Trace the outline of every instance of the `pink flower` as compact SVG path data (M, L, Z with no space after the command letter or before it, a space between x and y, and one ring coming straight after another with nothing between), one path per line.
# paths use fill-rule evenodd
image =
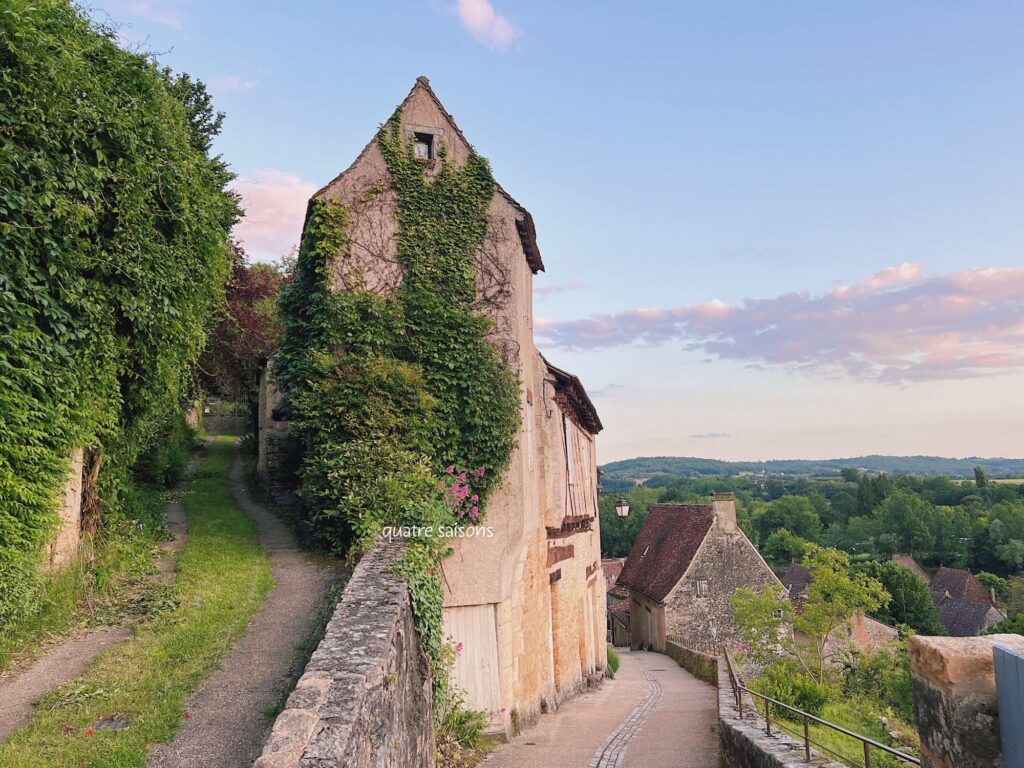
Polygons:
M479 512L478 507L473 506L470 511L470 516L472 520L476 521L479 516Z
M475 474L479 477L483 477L486 471L486 469L484 466L480 466L475 470Z
M456 644L455 649L456 653L460 655L463 649L463 644L461 641Z
M454 465L449 465L446 469L446 473L449 474L453 474L455 469Z
M462 482L466 482L467 476L466 472L460 472L458 476L458 480Z
M479 496L475 493L471 498L470 500L475 503L480 501L479 500Z

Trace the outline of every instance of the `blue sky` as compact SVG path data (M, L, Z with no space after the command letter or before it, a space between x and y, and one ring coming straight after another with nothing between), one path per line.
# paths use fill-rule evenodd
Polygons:
M239 231L253 255L272 259L297 239L303 199L349 164L420 74L425 74L477 149L491 160L497 179L534 213L548 273L537 279L538 334L550 358L582 375L607 425L598 442L601 462L636 455L676 454L737 458L829 457L873 453L1024 456L1024 88L1024 6L1008 3L706 3L512 2L508 0L408 0L404 2L206 2L179 0L108 0L99 7L122 25L122 40L161 53L161 61L208 81L228 119L217 147L234 168L253 211Z

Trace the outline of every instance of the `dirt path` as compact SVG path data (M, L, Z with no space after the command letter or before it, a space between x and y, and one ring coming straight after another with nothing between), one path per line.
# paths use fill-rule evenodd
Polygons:
M482 764L483 768L519 768L523 766L542 766L546 768L717 768L719 764L717 722L717 693L715 689L694 678L665 655L653 653L620 651L621 665L615 679L606 681L597 691L586 693L565 704L554 714L542 716L537 725L490 755Z
M95 658L108 649L131 636L132 631L130 626L106 626L89 629L62 640L24 670L0 677L0 743L31 718L37 701L47 693L81 674ZM169 584L174 582L177 556L183 547L187 536L186 517L181 504L172 500L164 508L164 518L172 539L159 543L161 554L154 564L158 572L157 579L160 583ZM184 480L175 486L174 490L180 493L188 486ZM199 459L194 457L189 468L189 475L198 464Z
M259 526L259 542L266 550L273 564L274 587L242 639L236 645L220 669L190 698L187 708L190 717L171 743L153 748L149 768L249 768L259 755L275 714L301 671L310 641L326 620L330 587L339 573L333 563L301 551L291 530L267 510L253 501L245 487L243 465L236 455L228 481L235 500Z

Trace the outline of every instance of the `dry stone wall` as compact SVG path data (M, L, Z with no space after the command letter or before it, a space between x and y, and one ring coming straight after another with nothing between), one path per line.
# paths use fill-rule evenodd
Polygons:
M381 543L363 557L349 582L321 641L277 721L255 768L434 768L434 741L430 667L415 632L408 588L390 569L402 557L401 543Z

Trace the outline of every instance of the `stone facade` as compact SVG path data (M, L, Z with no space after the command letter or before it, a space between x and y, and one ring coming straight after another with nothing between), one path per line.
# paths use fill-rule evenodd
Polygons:
M922 768L991 768L1002 765L998 708L992 647L999 645L1024 653L1024 637L1010 633L973 638L912 636L908 644L913 680L916 725L921 741Z
M58 508L59 522L55 534L46 550L46 567L50 570L58 570L69 564L78 554L81 543L81 518L84 451L77 448L70 457L68 475Z
M401 559L402 545L381 543L361 560L347 586L323 638L276 722L255 768L431 768L434 764L433 723L429 664L420 647L414 627L408 587L390 571L389 566Z
M516 369L520 379L522 424L516 449L501 485L488 502L486 525L494 535L453 540L454 554L444 562L444 624L449 639L463 648L455 664L455 683L465 690L468 706L488 711L494 728L509 734L601 674L605 665L605 592L600 567L595 436L602 426L578 379L546 362L533 342L532 282L534 273L543 269L531 214L498 186L490 206L490 225L478 257L478 283L482 309L496 324L491 340ZM402 270L395 257L397 225L386 163L375 138L348 168L314 196L344 205L349 213L350 254L328 264L334 290L349 290L354 269L360 274L360 289L387 294L401 284ZM402 134L411 139L429 135L434 151L426 172L432 174L441 162L464 165L473 149L423 77L419 79L401 105ZM269 478L279 471L281 456L274 451L287 426L274 419L273 381L265 378L260 407L260 471Z
M260 380L257 422L258 432L258 448L257 475L266 488L274 493L289 489L293 483L291 460L292 451L288 430L290 424L285 413L283 397L276 385L273 373L273 357L262 370Z
M630 589L630 627L632 647L664 651L667 638L672 638L689 647L714 652L739 640L738 631L734 624L731 598L740 587L758 589L766 584L783 586L735 522L735 506L732 498L721 498L708 505L679 505L678 513L672 510L673 505L655 505L645 525L659 528L650 535L662 539L672 535L682 536L685 531L696 544L689 550L659 552L653 549L645 555L648 546L642 531L620 578L620 584ZM628 562L642 560L641 568Z

